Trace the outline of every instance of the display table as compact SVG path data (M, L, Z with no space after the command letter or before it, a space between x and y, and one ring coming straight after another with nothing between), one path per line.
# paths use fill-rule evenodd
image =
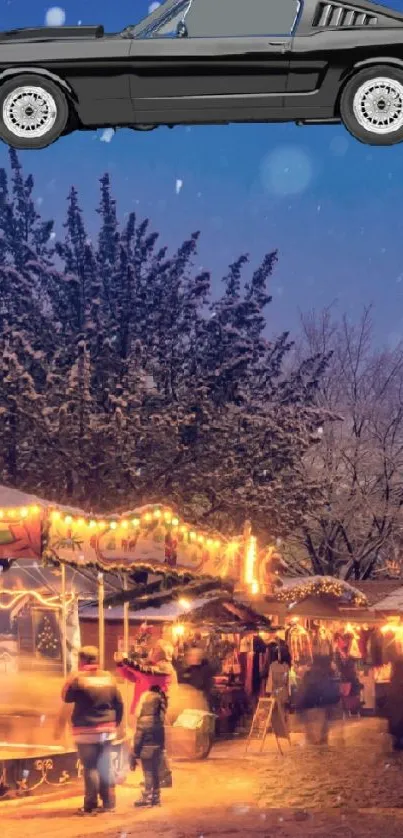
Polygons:
M213 689L211 696L211 705L212 711L217 716L216 731L217 736L226 736L234 734L241 721L248 712L248 701L247 696L242 685L238 684L216 684Z

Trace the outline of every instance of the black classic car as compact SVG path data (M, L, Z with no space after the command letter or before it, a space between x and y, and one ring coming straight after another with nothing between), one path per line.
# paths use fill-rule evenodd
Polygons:
M43 148L67 132L105 127L129 127L145 131L164 125L294 121L301 125L340 122L360 141L379 146L403 141L403 14L363 0L189 0L168 0L136 26L129 26L120 33L105 33L102 26L23 29L0 33L0 138L15 148Z

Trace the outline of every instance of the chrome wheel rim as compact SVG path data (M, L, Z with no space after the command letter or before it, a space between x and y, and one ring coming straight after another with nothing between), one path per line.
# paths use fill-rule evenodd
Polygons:
M8 131L16 137L27 139L36 139L44 137L54 126L57 116L57 105L52 95L42 87L30 86L23 86L14 89L4 100L2 111L3 122Z
M360 125L368 132L378 135L386 135L397 131L403 127L403 85L394 79L383 77L379 77L368 81L361 85L354 96L353 109L355 117Z

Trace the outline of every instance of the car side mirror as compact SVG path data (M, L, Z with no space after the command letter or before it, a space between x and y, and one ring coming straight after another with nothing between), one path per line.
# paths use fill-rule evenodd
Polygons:
M188 37L188 31L186 25L184 21L180 21L177 26L176 31L176 36L179 38Z

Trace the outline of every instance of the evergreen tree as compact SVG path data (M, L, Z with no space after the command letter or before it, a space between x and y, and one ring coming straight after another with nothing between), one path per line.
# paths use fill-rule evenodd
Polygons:
M228 531L240 529L245 518L252 518L256 531L284 534L302 520L307 509L316 503L317 487L306 482L301 463L325 414L315 406L315 392L324 361L319 355L305 361L288 375L285 364L292 345L287 333L269 341L265 334L267 308L271 300L268 288L278 255L271 251L247 281L242 278L250 263L244 254L230 266L221 298L210 303L210 275L194 269L199 233L194 233L170 256L146 220L139 222L133 213L120 228L108 176L101 178L100 229L95 246L89 241L76 190L72 187L68 199L64 237L53 254L50 244L52 224L41 221L32 202L32 179L24 180L16 153L11 151L12 181L0 170L0 286L4 292L0 312L2 357L0 403L3 420L3 443L0 458L2 480L53 499L104 512L154 501L174 502L191 519Z

